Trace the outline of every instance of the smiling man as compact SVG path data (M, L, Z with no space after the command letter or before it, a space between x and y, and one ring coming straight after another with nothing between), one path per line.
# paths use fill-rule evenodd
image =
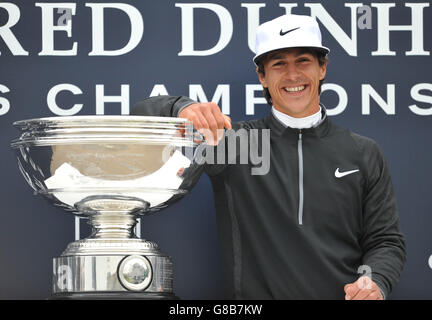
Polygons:
M203 170L210 176L213 186L227 298L248 299L357 299L380 300L388 296L398 281L405 262L405 240L400 230L397 208L389 170L381 151L374 141L337 126L330 121L319 97L327 69L329 49L321 45L321 35L317 22L309 16L285 15L263 24L257 29L255 65L267 101L272 108L268 116L262 119L232 123L215 103L198 103L185 97L154 97L138 102L132 114L184 117L192 121L196 129L204 132L208 144L219 144L227 138L219 131L225 128L250 133L249 148L256 148L258 139L253 137L252 130L270 130L271 136L269 140L270 168L266 174L253 176L250 169L254 164L222 164L204 165Z
M320 53L308 48L290 48L276 51L255 59L256 63L258 64L257 71L259 79L263 87L266 91L266 97L278 112L297 118L303 118L319 112L320 108L319 103L319 94L321 83L324 79L326 73L327 63L327 59L325 53Z

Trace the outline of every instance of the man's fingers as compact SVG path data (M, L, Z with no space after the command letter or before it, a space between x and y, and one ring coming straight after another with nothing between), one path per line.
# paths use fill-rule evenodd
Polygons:
M225 120L223 113L221 112L219 108L216 104L212 104L212 109L211 107L212 113L217 123L217 125L218 129L222 129L224 128Z
M355 296L348 300L381 300L383 299L380 292L376 290L366 289L361 289Z
M216 145L223 136L223 128L231 129L231 119L223 114L217 104L212 102L206 103L198 103L192 104L188 106L181 111L178 116L184 118L186 118L192 121L195 128L197 130L205 137L207 143L212 145Z
M344 289L346 294L345 299L348 300L373 300L382 299L382 296L377 285L368 277L364 276L359 278L356 282L349 284L345 285Z
M205 115L204 115L208 124L209 128L208 129L210 130L211 134L208 134L208 141L210 144L214 144L217 140L217 136L218 124L216 120L211 111L206 111ZM206 139L207 141L207 136Z
M223 114L224 118L224 127L227 129L232 129L231 123L231 119L230 117L225 115L226 114Z
M191 112L187 114L187 119L193 123L193 127L197 130L207 126L205 119L201 116L200 115L193 112Z
M196 119L199 119L199 124L201 125L196 125L194 124L195 129L199 132L204 136L206 142L211 145L215 145L215 138L217 129L217 125L215 120L211 113L208 110L203 113L199 109L196 113Z
M353 284L351 282L350 284L346 284L344 287L344 290L346 294L348 288Z
M213 145L214 143L214 134L212 130L209 128L211 127L208 121L209 119L205 117L201 114L200 113L196 115L198 116L196 117L200 119L200 126L195 126L196 130L201 133L204 137L206 142L209 144Z
M224 126L224 119L220 110L218 106L214 103L207 103L200 106L200 110L202 114L205 118L208 124L208 128L211 132L211 135L207 133L208 140L206 136L206 139L209 144L216 145L218 142L221 135L221 131L223 130Z
M358 291L357 294L351 297L351 300L363 300L370 295L373 291L369 289L362 289Z
M213 104L212 112L217 124L216 134L215 139L216 137L217 142L223 137L225 124L225 118L223 114L220 110L218 106L215 104Z
M346 294L346 299L349 300L353 299L353 297L355 297L360 290L356 283L352 283L352 284L345 285L344 289Z
M344 287L345 294L346 292L347 294L347 289L354 284L352 283L348 284L347 283Z
M371 292L368 296L363 299L366 300L382 300L382 296L381 296L380 292L379 292L375 290Z

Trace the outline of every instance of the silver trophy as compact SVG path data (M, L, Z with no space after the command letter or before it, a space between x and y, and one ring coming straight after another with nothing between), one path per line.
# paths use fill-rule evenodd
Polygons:
M160 117L128 116L74 116L44 118L18 121L13 124L22 131L21 137L13 141L11 145L15 150L20 171L36 194L41 194L53 204L80 217L87 218L93 230L90 237L70 243L60 257L53 259L53 298L110 298L169 299L176 298L173 292L173 269L171 259L160 251L156 243L137 237L133 231L139 217L159 210L178 200L191 189L197 178L200 167L194 159L194 151L201 141L193 130L192 123L185 119Z

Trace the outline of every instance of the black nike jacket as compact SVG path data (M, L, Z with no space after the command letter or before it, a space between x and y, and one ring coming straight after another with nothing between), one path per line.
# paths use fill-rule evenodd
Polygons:
M337 126L330 121L323 106L323 120L314 128L299 130L283 126L271 113L263 119L233 123L233 129L249 132L253 129L270 129L270 167L265 175L252 175L251 170L257 164L249 164L203 165L203 170L210 176L213 187L222 259L223 273L226 280L226 297L230 299L345 299L344 285L356 281L363 272L369 273L387 298L398 281L406 259L405 240L400 228L397 207L388 167L381 151L374 141ZM136 104L131 113L135 115L162 116L176 117L182 108L194 102L186 97L160 96L143 100ZM259 139L249 138L249 144L259 144Z

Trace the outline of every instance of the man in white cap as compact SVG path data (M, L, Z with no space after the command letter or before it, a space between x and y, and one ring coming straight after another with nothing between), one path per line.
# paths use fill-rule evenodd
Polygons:
M404 237L400 230L398 214L390 174L383 155L374 141L334 125L327 116L325 108L319 101L321 86L326 74L329 49L321 45L321 34L316 20L308 16L285 15L260 25L257 31L255 63L258 76L268 102L272 107L270 114L264 119L234 123L213 103L197 103L185 97L158 96L138 102L132 113L143 115L178 116L191 120L197 130L204 132L207 142L215 145L222 140L221 129L270 130L270 167L266 174L253 176L250 171L253 164L220 164L203 166L203 170L210 176L213 186L221 248L223 271L226 281L227 298L246 299L360 299L380 300L388 296L398 281L406 258ZM257 148L256 139L249 139L249 148Z

